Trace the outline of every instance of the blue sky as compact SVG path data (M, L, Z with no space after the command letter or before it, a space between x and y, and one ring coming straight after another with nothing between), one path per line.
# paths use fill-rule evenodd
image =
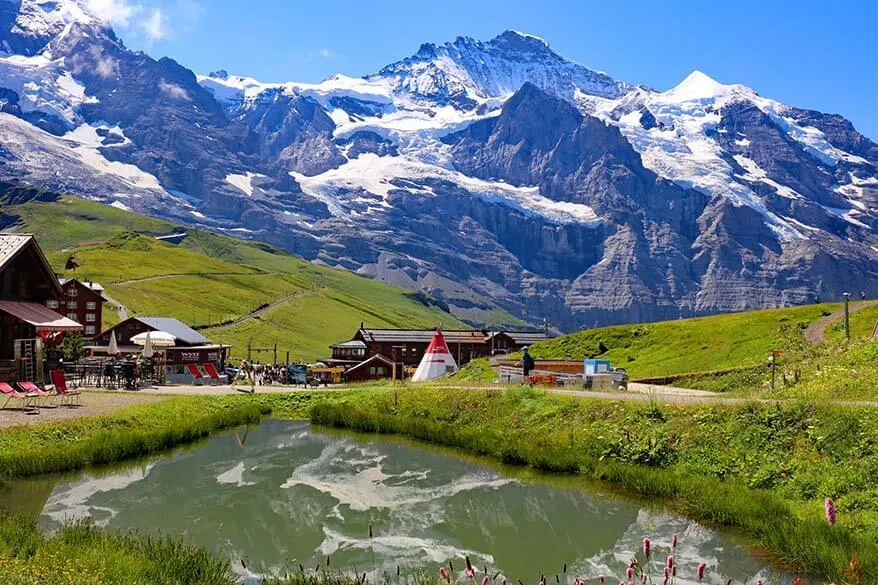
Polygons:
M667 90L697 68L722 82L747 84L763 95L793 105L846 115L865 134L878 141L878 50L873 23L878 22L878 2L861 0L835 2L806 0L748 0L711 2L686 0L611 2L545 0L525 2L513 0L436 0L424 3L398 0L102 0L110 4L130 4L144 8L139 14L152 16L148 28L133 21L116 28L128 45L158 57L168 55L195 71L204 73L221 68L267 81L318 81L336 72L359 76L379 70L382 66L415 52L421 43L450 41L460 34L486 40L509 28L540 35L559 53L625 81Z

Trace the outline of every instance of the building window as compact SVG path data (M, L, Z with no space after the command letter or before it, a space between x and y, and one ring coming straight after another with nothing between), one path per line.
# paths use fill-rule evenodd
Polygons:
M78 295L78 290L75 288L71 288L67 290L67 295L70 297L77 297Z
M78 305L76 301L68 301L66 305L68 310L73 310L77 309Z
M372 376L376 375L376 367L370 367L369 370L369 375Z
M51 309L56 309L60 307L60 304L58 300L49 300L46 302L46 306Z
M95 310L96 308L96 302L92 301L88 301L86 304L86 309L89 310Z
M74 313L68 313L67 316L68 319L75 321L77 320L77 315Z
M86 322L87 322L91 323L96 321L96 315L93 313L87 313L86 316Z
M96 327L94 326L87 326L86 325L85 330L86 335L94 335L96 332Z

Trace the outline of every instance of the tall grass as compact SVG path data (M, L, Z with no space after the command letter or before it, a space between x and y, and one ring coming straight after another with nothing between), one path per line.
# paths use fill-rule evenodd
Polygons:
M0 516L0 583L7 585L45 585L100 584L127 585L143 584L158 585L233 585L235 581L226 560L210 552L190 544L178 537L159 537L133 532L121 532L102 529L88 523L78 523L64 526L54 535L48 538L40 534L35 520L14 516Z
M515 432L513 417L526 417L524 409L510 414L499 408L490 411L491 423L471 412L460 412L460 418L476 417L478 421L468 425L458 420L451 422L434 417L428 408L419 408L429 396L408 403L405 414L380 399L352 404L315 404L311 410L312 423L372 433L394 433L495 458L507 464L526 465L548 472L577 473L589 479L608 482L622 489L644 496L664 498L673 508L695 519L742 529L782 563L821 577L840 580L842 570L854 556L862 566L866 582L878 582L878 548L873 539L858 535L843 526L828 527L811 509L798 509L777 494L768 491L751 489L738 483L684 473L660 466L634 465L596 456L584 451L572 437L565 439L565 433ZM477 398L458 397L462 401ZM556 418L553 428L562 422Z
M213 404L200 397L167 400L156 404L137 406L115 415L70 421L34 427L20 427L0 432L0 480L74 470L123 460L161 451L205 437L214 431L238 425L256 423L272 410L268 406L220 400Z

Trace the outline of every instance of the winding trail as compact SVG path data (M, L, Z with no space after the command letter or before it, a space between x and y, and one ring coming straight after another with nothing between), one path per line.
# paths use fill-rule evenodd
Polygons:
M277 273L260 271L254 272L239 272L211 272L189 273L178 273L157 275L137 278L122 281L110 282L115 286L126 286L131 284L175 278L198 276L202 277L207 276L269 276L279 274Z
M265 306L255 310L239 318L224 324L210 327L203 328L204 331L209 330L215 331L236 326L246 322L260 317L264 314L294 299L306 296L313 294L314 291L297 291L297 292L287 295Z
M822 317L813 322L805 329L804 334L805 340L812 344L826 343L825 332L826 328L836 322L840 321L844 316L844 310L843 308L827 316ZM878 300L870 300L866 301L854 301L849 303L849 313L853 313L869 307L878 304Z

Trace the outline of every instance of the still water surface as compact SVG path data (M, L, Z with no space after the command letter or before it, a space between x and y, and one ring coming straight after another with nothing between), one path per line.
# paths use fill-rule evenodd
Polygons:
M608 575L608 582L616 584L646 535L652 539L657 558L665 560L673 533L679 535L677 584L692 584L698 562L706 561L711 569L706 583L742 583L789 584L792 576L771 569L770 562L754 553L739 535L702 526L657 506L598 491L577 480L491 466L483 461L393 438L324 431L300 422L269 420L257 427L219 434L192 448L145 460L138 465L19 484L0 496L0 505L39 514L41 526L50 531L66 520L85 517L112 528L186 534L191 541L226 553L243 575L242 557L252 578L260 573L282 573L287 567L323 565L328 554L334 568L395 572L397 563L404 568L435 567L450 560L461 570L465 554L478 566L501 571L513 582L535 583L540 573L550 575L550 584L566 562L570 577ZM374 535L369 539L368 523L373 523Z

